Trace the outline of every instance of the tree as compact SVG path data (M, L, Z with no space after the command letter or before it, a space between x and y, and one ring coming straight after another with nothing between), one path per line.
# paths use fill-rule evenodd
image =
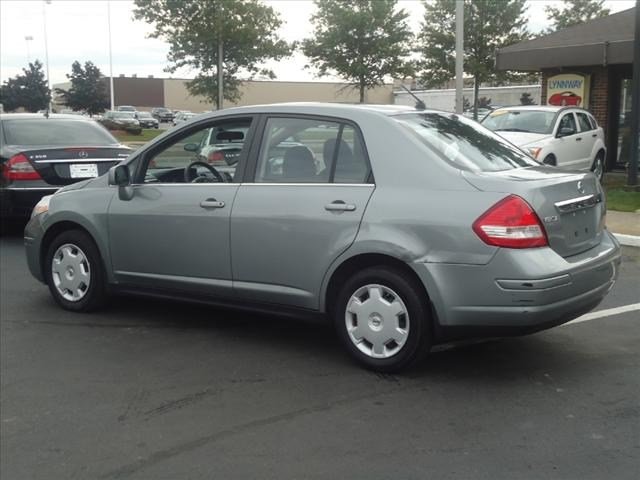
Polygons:
M552 23L552 27L547 31L552 32L557 30L584 23L593 19L604 17L610 15L610 10L603 7L605 0L563 0L564 4L561 8L556 8L552 6L545 6L545 12Z
M317 12L310 18L314 28L313 37L303 40L302 47L303 53L310 58L311 64L317 68L321 76L333 72L348 82L359 90L360 103L364 103L366 90L383 84L386 78L410 76L414 71L408 60L411 50L413 36L407 23L408 14L402 9L396 10L396 0L315 0Z
M531 94L527 92L523 92L520 98L520 102L522 106L530 105L534 105L535 101L531 98Z
M110 107L110 101L105 82L99 69L91 61L87 61L83 69L82 65L76 60L72 65L72 73L66 75L71 82L71 86L69 90L65 90L57 88L56 93L60 95L62 99L62 103L75 111L86 111L91 116L102 112Z
M135 0L134 18L153 24L156 28L150 37L166 39L170 46L167 71L172 73L183 67L188 67L198 72L194 80L187 83L187 87L192 95L203 95L210 101L217 104L217 79L218 45L223 44L224 99L232 100L239 98L240 77L252 78L258 75L275 78L273 70L260 66L267 60L279 60L290 55L292 46L280 38L276 32L282 24L279 16L272 8L256 0L231 1L227 0L193 0L187 1L165 0Z
M514 76L513 73L497 71L495 67L495 58L498 49L523 40L527 38L525 11L525 0L502 0L482 1L464 0L464 71L474 77L474 118L477 119L478 95L480 84L489 81L503 82ZM419 62L421 83L428 88L435 88L455 77L455 2L448 0L437 0L429 1L423 0L425 12L417 44L417 51L423 57Z
M33 63L29 63L28 68L23 68L23 74L19 74L15 77L7 80L0 88L0 101L6 111L12 111L21 107L30 112L36 112L39 110L48 108L50 100L50 93L45 76L42 63L37 60Z

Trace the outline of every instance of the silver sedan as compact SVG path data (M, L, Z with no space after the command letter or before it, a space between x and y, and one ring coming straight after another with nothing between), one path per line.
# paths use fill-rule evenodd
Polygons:
M462 338L530 333L566 322L594 308L614 285L620 260L620 247L605 227L605 206L602 188L592 173L563 171L543 166L500 137L476 123L454 114L389 106L321 104L286 104L229 109L198 117L158 137L102 177L71 185L44 199L36 207L24 235L31 274L48 285L55 300L65 309L84 312L103 306L109 296L123 292L182 299L295 315L319 315L331 319L347 351L364 366L381 371L396 371L416 362L435 344Z

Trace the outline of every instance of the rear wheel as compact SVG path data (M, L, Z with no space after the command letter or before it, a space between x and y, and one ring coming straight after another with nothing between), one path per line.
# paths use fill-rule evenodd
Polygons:
M604 168L605 170L604 161L604 152L599 152L596 156L594 160L592 165L591 170L596 176L601 183L604 178Z
M104 277L104 270L99 252L92 239L84 232L77 230L72 230L60 233L50 244L45 258L46 280L52 295L58 304L67 310L78 311L91 311L102 307L106 300L106 293Z
M427 354L430 342L430 315L427 300L422 290L413 279L408 278L399 270L384 266L368 268L356 273L347 280L337 297L333 312L334 321L337 332L347 350L356 361L368 368L383 372L393 372L410 366Z

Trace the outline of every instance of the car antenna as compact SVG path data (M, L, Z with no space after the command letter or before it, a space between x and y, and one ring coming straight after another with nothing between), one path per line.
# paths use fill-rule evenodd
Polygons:
M416 100L415 109L418 110L425 110L426 108L424 101L419 98L404 85L400 86Z

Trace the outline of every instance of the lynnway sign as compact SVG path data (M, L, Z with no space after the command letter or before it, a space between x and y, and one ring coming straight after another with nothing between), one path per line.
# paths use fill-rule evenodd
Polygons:
M548 78L547 83L547 103L551 105L562 106L577 106L587 108L589 105L589 97L590 77L587 75L573 74L561 74Z

